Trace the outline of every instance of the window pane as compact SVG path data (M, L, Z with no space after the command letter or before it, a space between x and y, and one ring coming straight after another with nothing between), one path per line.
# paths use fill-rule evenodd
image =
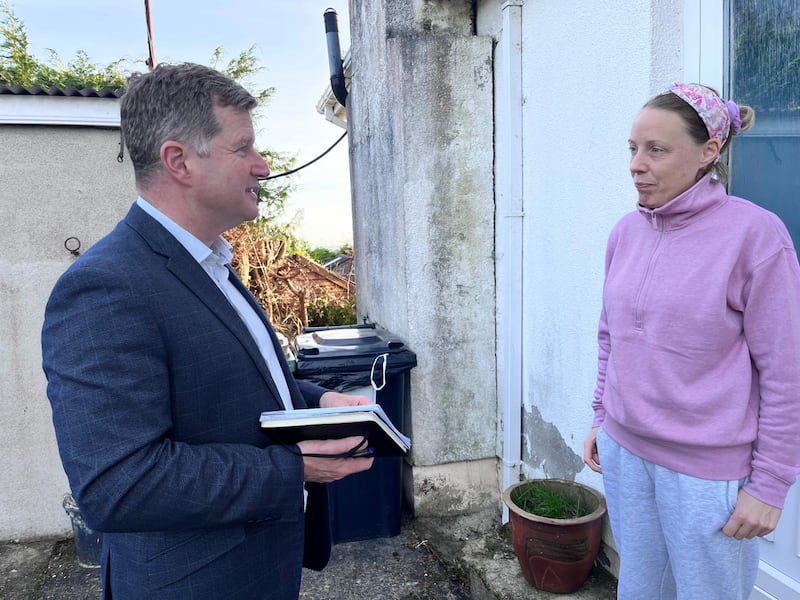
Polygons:
M730 193L753 201L775 212L784 220L794 239L796 248L800 248L800 4L795 0L730 0L729 96L740 104L750 105L756 112L755 127L736 139L731 150Z

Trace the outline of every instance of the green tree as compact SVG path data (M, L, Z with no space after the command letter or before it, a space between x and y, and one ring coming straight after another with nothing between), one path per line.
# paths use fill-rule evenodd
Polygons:
M27 34L23 22L16 17L7 0L0 0L0 34L2 38L0 45L0 84L9 85L17 84L26 87L37 85L44 88L55 87L67 88L72 87L80 89L87 87L99 89L107 87L117 90L125 88L125 76L119 68L126 61L119 60L105 66L93 64L85 52L79 51L71 62L64 64L56 52L52 49L48 49L51 64L43 63L36 59L30 52Z
M337 249L332 249L324 247L317 247L307 252L308 256L310 257L320 264L324 264L338 256L344 254L352 254L353 250L352 245L345 243Z
M311 250L308 254L312 259L321 264L324 264L336 257L337 253L328 248L318 247Z

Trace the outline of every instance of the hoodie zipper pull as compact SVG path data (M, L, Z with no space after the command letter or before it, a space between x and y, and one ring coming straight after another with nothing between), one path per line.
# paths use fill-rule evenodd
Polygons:
M651 212L650 215L651 223L652 227L654 230L658 230L658 216L655 212Z

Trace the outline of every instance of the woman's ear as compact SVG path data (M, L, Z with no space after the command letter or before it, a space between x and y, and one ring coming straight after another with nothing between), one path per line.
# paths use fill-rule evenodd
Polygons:
M719 157L721 148L719 140L715 138L710 138L704 145L701 157L703 166L705 167L711 164Z

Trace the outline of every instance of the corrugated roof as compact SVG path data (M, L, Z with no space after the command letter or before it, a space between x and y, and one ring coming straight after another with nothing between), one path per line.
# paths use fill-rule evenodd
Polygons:
M65 88L55 87L43 88L39 86L31 86L27 87L19 85L6 86L0 83L0 94L15 95L23 96L27 95L34 96L49 96L54 97L58 96L69 97L84 97L101 98L118 99L124 94L125 90L117 90L107 87L102 88L98 90L90 87L79 89L72 87Z

